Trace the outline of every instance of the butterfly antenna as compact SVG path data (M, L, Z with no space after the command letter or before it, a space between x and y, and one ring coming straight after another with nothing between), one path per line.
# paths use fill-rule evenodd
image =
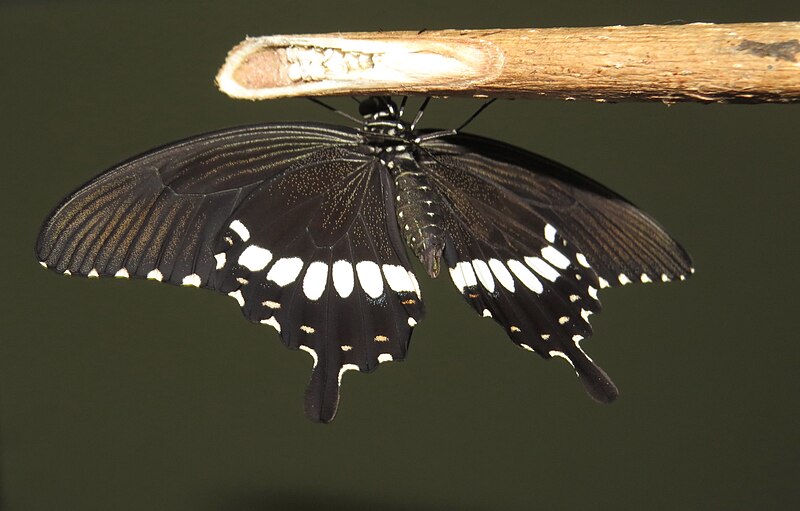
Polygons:
M426 108L431 99L430 97L426 97L426 98L421 105L412 123L411 122L410 130L414 130L421 119Z
M484 103L480 108L476 111L461 125L454 130L457 132L459 132L475 119L478 115L494 102L495 102L497 98L492 98Z
M339 110L331 106L316 98L312 97L305 97L309 100L333 112L346 118L359 125L362 125L364 121Z

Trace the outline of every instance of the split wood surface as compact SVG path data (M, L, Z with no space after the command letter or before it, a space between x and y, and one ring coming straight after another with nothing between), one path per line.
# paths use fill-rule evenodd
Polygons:
M297 96L396 94L411 95L537 98L541 97L574 100L619 101L786 103L800 101L800 22L618 26L605 27L354 33L250 37L231 50L216 79L221 90L232 97L255 100Z

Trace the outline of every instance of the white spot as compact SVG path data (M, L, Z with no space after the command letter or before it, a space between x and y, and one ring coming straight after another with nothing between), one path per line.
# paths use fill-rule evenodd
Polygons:
M592 311L584 310L586 309L581 309L581 315L585 322L586 321L588 324L589 320L589 315L590 317L593 313Z
M342 377L344 373L350 370L359 370L358 366L354 364L344 364L340 369L338 377L338 381L339 385L341 385Z
M598 277L598 279L600 286L601 289L610 287L610 284L602 277Z
M686 280L686 276L684 275L680 275L680 277L679 277L681 281L682 281Z
M576 253L576 259L578 263L582 266L586 268L590 268L588 261L585 256L581 253Z
M315 333L315 329L312 327L305 325L301 325L299 329L306 333L311 334Z
M551 282L555 282L559 276L559 272L539 257L534 257L526 256L524 259L527 264L540 275Z
M318 358L317 354L315 350L307 346L301 345L299 345L299 349L300 349L306 352L311 356L313 360L313 364L312 369L315 368L318 362Z
M388 284L391 289L396 292L415 292L415 288L414 284L409 277L409 272L404 267L397 265L384 264L382 267L383 273Z
M341 348L342 351L347 352L352 350L354 348L350 345L342 345Z
M126 268L122 268L116 272L114 276L114 277L125 278L129 278L129 276L128 272Z
M267 275L267 279L274 282L282 287L294 282L302 269L303 263L301 259L295 257L293 258L283 258L276 261L272 266Z
M555 237L557 232L555 228L551 225L550 224L546 224L544 228L544 232L545 238L548 242L552 243L555 241Z
M410 327L414 327L417 323L415 319L411 317L409 317L407 321L407 322Z
M640 279L642 283L651 283L652 281L649 276L645 273L642 273Z
M476 259L472 261L472 266L473 266L478 279L484 288L492 294L495 290L495 285L493 276L489 267L484 261Z
M592 298L596 300L598 299L597 291L598 290L591 286L588 286L588 293Z
M239 284L244 285L248 285L249 283L249 281L248 280L241 277L237 277L236 280Z
M624 273L620 273L618 277L619 282L623 285L629 284L632 282L631 281Z
M45 261L40 261L39 264L44 268L48 268L48 266Z
M243 307L245 303L243 296L240 290L237 290L232 292L228 293L228 295L236 300L240 307Z
M245 242L249 240L250 236L249 230L238 220L234 220L230 225L230 229L237 233L241 239Z
M544 340L546 341L549 340L550 336L550 334L541 334L540 337Z
M392 355L387 353L383 353L378 356L378 362L381 363L393 361L393 357Z
M690 269L690 273L693 274L694 274L696 270L694 269L696 268L692 267Z
M97 270L96 269L92 269L88 274L87 276L90 278L94 278L99 277L99 274Z
M584 337L580 335L573 335L572 340L576 345L581 341L585 338Z
M71 271L69 270L65 270L63 273L63 275L71 276ZM127 278L127 275L126 276Z
M220 269L223 268L226 262L226 255L223 251L223 253L215 254L214 257L216 261L216 269Z
M163 280L163 276L159 270L157 269L153 269L153 270L149 272L146 276L147 279L155 280L157 281L161 281Z
M379 298L383 292L383 278L382 278L379 266L374 262L370 261L362 261L356 264L356 272L358 276L359 282L362 288L367 295L374 299Z
M354 274L352 265L349 261L343 260L337 260L332 267L332 274L334 287L341 298L346 298L352 293L354 286Z
M482 316L485 317L491 318L492 316L491 312L487 309L484 309L482 312Z
M535 351L532 347L526 344L521 343L520 346L521 347L526 350L529 351Z
M503 287L512 292L515 292L514 278L502 262L496 259L490 259L488 262L489 266L496 277Z
M567 316L561 316L558 320L559 324L565 324L569 321L569 317Z
M518 327L514 325L513 325L508 329L512 332L521 332L521 329Z
M540 280L524 265L520 261L514 260L508 260L507 265L520 281L529 289L537 294L541 294L543 291L543 286Z
M472 266L469 262L458 262L455 266L449 270L452 280L460 292L463 293L465 288L468 287L475 286L477 282L476 276Z
M190 286L199 287L201 283L201 279L198 275L193 273L193 274L188 275L182 279L182 285Z
M555 350L553 350L548 353L551 357L558 357L562 358L568 362L574 369L574 365L572 362L563 352Z
M272 259L272 252L256 245L250 245L242 252L238 259L238 264L244 266L253 272L263 270L269 263ZM224 253L223 256L223 266L224 264Z
M671 279L670 279L668 275L664 274L662 274L661 277L662 282L670 282Z
M308 266L303 282L303 290L306 297L313 301L319 299L323 293L325 289L328 277L328 266L325 262L315 261Z
M261 304L272 309L280 309L281 305L280 303L268 300L265 301Z
M544 258L553 265L560 269L564 269L568 267L570 263L568 258L555 248L551 246L547 246L542 249L541 252Z
M573 303L580 299L580 297L581 296L572 294L572 295L569 296L570 302L574 302Z
M281 331L281 327L279 323L275 318L274 316L265 320L261 320L260 323L265 324L271 326L276 329L276 331L280 333Z

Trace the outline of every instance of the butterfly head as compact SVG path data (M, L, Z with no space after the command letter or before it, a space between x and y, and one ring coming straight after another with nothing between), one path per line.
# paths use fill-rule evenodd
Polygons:
M392 100L390 96L370 96L359 103L359 114L366 120L387 119L399 119L400 115L400 111L396 103Z

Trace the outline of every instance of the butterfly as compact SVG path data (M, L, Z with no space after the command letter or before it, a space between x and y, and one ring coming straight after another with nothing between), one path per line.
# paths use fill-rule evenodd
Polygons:
M562 357L571 365L592 398L608 403L619 395L616 386L580 345L591 334L590 315L600 311L599 289L636 282L683 280L693 271L689 255L652 218L606 187L556 162L502 142L453 130L417 130L423 106L412 123L402 119L405 97L399 107L389 96L372 96L361 102L356 127L307 122L271 123L207 133L157 148L110 168L67 197L45 220L34 249L41 264L59 273L92 277L141 278L220 291L237 301L246 319L273 327L287 348L305 350L314 360L304 402L305 414L313 421L330 422L336 414L343 374L349 370L371 372L382 363L405 359L412 331L425 315L422 295L409 255L416 257L430 278L445 272L466 301L479 315L496 321L516 345L548 359Z

